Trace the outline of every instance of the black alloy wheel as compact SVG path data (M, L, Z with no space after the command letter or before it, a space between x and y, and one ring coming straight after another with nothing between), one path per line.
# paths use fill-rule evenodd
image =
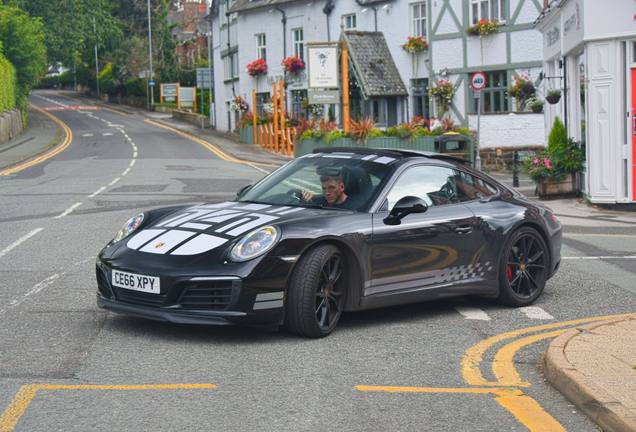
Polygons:
M549 259L547 247L542 237L535 229L524 227L513 233L506 243L502 255L499 278L500 282L500 291L498 300L502 303L514 306L527 306L536 300L542 292L545 286L549 269Z
M346 269L344 259L337 246L326 244L311 249L302 256L292 272L286 298L285 325L290 332L303 336L317 338L326 336L332 332L340 317L344 304L346 281Z

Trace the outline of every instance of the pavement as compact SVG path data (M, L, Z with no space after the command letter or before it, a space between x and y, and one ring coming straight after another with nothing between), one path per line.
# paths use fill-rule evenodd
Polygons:
M552 341L545 354L543 368L546 379L606 432L636 432L636 314L615 319L572 328ZM255 145L241 143L236 137L172 119L171 114L157 113L95 100L80 93L66 92L67 96L132 115L141 116L206 141L232 157L253 163L280 166L293 158L271 153ZM27 128L18 136L0 146L0 170L21 161L25 161L48 151L62 139L63 130L47 113L34 109L29 109ZM612 222L616 226L623 222L632 226L636 221L636 212L625 212L606 210L590 205L583 200L574 198L555 200L546 203L554 212L564 226L571 225L597 227L603 220ZM521 176L518 191L534 199L535 185L529 178ZM512 174L490 174L495 178L512 186Z

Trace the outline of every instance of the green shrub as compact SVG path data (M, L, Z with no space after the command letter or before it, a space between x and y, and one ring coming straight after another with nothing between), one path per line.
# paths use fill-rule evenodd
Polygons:
M326 145L331 145L334 140L343 137L342 133L339 131L332 131L325 134L324 134L323 138L322 138Z
M568 144L568 139L567 132L563 123L557 115L554 121L553 126L550 132L548 140L548 153L552 154L559 151L564 151Z
M398 128L394 126L391 126L386 129L385 135L388 137L396 137L398 134Z
M0 115L6 110L12 109L16 107L16 84L17 80L16 75L16 71L12 64L4 57L0 51Z
M126 82L125 87L126 85L126 91L127 95L132 96L146 96L146 87L145 80L137 78L132 78Z
M385 136L383 132L379 129L371 129L367 135L367 138L374 138L381 137Z
M445 132L446 131L444 126L439 126L441 127L436 128L431 131L431 135L436 135L434 136L443 135Z
M417 137L425 136L429 136L431 135L431 131L430 130L423 127L420 127L416 128L413 135Z
M464 127L460 128L456 131L462 135L466 135L470 136L471 134L470 130L467 128Z

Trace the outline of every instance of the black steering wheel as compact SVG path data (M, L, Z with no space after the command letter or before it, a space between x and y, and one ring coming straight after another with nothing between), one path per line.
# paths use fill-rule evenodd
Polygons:
M286 192L286 194L291 196L297 200L300 201L302 201L302 190L300 189L290 189L290 190Z

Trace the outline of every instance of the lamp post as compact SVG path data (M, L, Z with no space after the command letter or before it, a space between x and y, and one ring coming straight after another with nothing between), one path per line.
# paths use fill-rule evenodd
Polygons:
M149 48L150 70L150 75L149 80L153 80L152 61L152 52L151 29L151 21L150 4L150 0L147 1L148 15L148 24L149 30L148 28L149 38ZM154 93L153 88L150 88L151 94L151 104L154 105Z
M97 93L98 99L100 99L99 84L99 77L98 79L99 74L98 59L97 46L97 42L96 42L94 47L96 63L96 75ZM94 33L96 36L96 31L95 16L93 18L94 29Z

